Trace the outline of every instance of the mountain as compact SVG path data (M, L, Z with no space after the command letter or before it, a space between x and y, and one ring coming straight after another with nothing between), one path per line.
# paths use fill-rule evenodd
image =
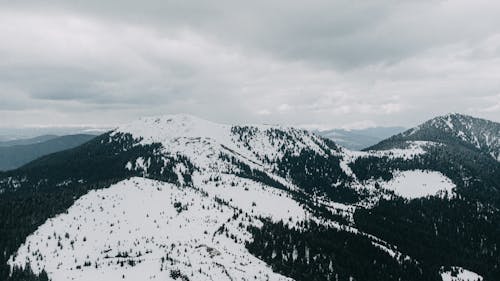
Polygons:
M389 138L367 149L372 152L380 150L407 148L416 142L426 144L422 146L424 154L410 161L405 161L404 165L415 168L438 170L453 180L459 187L459 192L464 195L478 198L482 196L481 200L499 200L496 196L491 197L489 191L498 191L500 184L500 173L498 169L498 156L500 152L500 124L490 121L459 114L450 114L443 116L437 117L424 123L419 126ZM392 165L401 165L401 163L391 163L382 159L377 159L377 164L369 163L373 166L377 166L381 170L386 170Z
M47 141L59 137L56 135L42 135L37 137L29 138L25 138L17 139L6 141L0 141L0 147L5 147L19 145L26 145L39 143Z
M71 135L58 137L47 135L29 139L5 142L0 145L0 170L9 170L17 168L35 159L45 155L79 146L95 137L94 135L78 134L80 135Z
M500 275L500 249L498 173L500 166L496 160L482 152L478 165L491 165L490 169L469 167L468 159L449 157L442 144L427 140L413 140L367 151L351 151L308 131L278 126L222 125L187 115L169 115L140 119L97 137L78 147L45 156L14 170L0 173L0 279L6 280L218 280L441 280L458 276L464 280L470 276L482 280L497 280ZM445 159L452 159L453 166L443 165Z
M6 141L7 145L24 144L34 143L40 141L36 139L39 137L46 140L56 136L60 136L84 134L89 135L99 135L109 131L112 127L83 126L23 126L21 127L0 127L0 146L4 146L1 143ZM15 142L20 141L20 144ZM22 142L27 141L27 143Z
M463 146L491 156L496 160L500 162L500 123L498 123L461 114L448 114L448 115L437 117L424 123L417 127L406 131L380 143L370 149L375 149L383 147L392 146L397 142L424 140L448 144L454 144Z
M381 141L391 136L400 133L406 129L402 127L373 127L375 128L357 129L352 130L338 129L320 131L315 132L323 137L330 139L340 145L349 149L354 150L361 150L376 144Z

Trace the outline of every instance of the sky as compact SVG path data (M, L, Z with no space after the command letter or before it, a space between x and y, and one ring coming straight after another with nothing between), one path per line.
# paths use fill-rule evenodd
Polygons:
M2 0L0 4L0 127L51 126L115 126L143 116L185 113L221 123L257 123L280 124L320 129L337 128L361 128L377 126L400 126L411 127L438 115L457 112L500 122L500 1L395 1L306 1L164 0L137 1L127 0Z

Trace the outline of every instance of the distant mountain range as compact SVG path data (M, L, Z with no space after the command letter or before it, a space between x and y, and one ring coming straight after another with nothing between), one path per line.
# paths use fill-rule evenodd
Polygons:
M47 141L59 137L56 135L43 135L31 138L27 138L13 139L4 141L0 141L0 147L6 147L18 145L26 145L39 143Z
M10 170L17 168L42 156L56 152L72 148L80 145L90 140L96 135L79 134L77 135L60 136L46 135L28 139L23 139L0 142L0 171Z
M336 129L320 131L314 131L318 134L323 137L328 138L332 140L338 144L349 149L354 150L361 150L368 147L373 145L389 137L402 132L406 129L403 127L372 127L374 128L358 129L349 130L341 129Z
M15 142L19 140L32 140L43 139L47 140L53 137L59 136L74 135L82 134L87 135L99 135L105 133L113 128L107 127L85 126L47 126L33 127L27 126L25 127L0 127L0 146L4 143L8 144L11 140ZM17 144L23 144L22 142Z
M187 115L172 115L143 118L101 135L77 147L44 156L12 171L0 173L0 280L14 281L25 280L218 280L397 281L445 281L500 280L500 163L498 159L499 123L458 114L451 114L432 119L415 128L399 133L361 151L349 150L326 138L305 130L279 126L222 125Z

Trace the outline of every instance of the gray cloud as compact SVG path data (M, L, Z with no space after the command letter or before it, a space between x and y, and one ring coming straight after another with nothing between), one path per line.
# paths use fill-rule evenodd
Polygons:
M49 1L18 1L0 5L0 99L8 101L0 105L0 117L6 125L77 123L113 123L126 122L141 115L186 112L222 122L261 122L311 126L413 125L437 114L457 111L500 121L500 108L496 100L500 92L500 83L495 74L500 73L500 21L495 12L500 5L483 1L421 1L417 2L387 1L354 2L350 1L314 1L306 3L291 1L255 1L238 3L234 1Z

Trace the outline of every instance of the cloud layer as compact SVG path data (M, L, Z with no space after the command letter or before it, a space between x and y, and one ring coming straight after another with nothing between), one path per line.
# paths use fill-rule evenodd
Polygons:
M350 1L314 1L306 3L283 1L255 1L239 3L231 1L102 1L81 1L40 1L0 4L0 116L3 126L86 124L111 125L129 121L140 116L183 112L226 123L279 123L311 127L354 127L380 125L396 125L411 126L439 114L459 112L500 121L500 19L497 15L500 5L483 1L420 1L416 3L397 1L371 1L363 4Z

